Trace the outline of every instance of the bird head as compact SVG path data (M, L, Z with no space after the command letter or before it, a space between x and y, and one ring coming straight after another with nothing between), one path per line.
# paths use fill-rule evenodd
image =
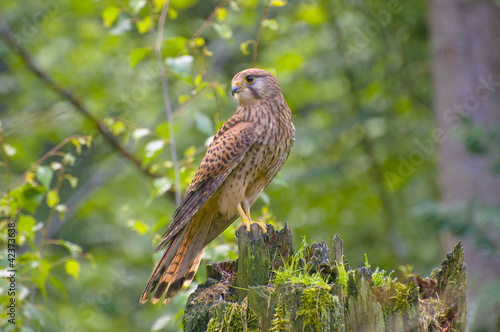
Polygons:
M233 79L232 78L231 91L232 95L237 99L240 105L250 104L258 102L261 99L271 99L281 95L282 98L281 90L275 77L269 72L261 69L251 68L242 71L235 75Z

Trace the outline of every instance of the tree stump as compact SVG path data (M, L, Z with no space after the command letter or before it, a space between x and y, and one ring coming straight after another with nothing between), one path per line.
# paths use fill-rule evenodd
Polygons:
M449 253L439 269L434 269L430 277L422 278L418 275L411 275L402 283L386 277L381 284L381 273L377 270L373 272L367 266L350 270L348 264L343 255L343 242L339 235L334 235L332 254L326 242L312 244L294 254L291 233L287 225L279 232L269 225L267 234L263 235L257 225L252 225L250 233L243 229L237 230L239 258L235 261L207 264L207 281L199 285L196 291L190 295L186 305L183 321L185 331L364 331L466 331L466 267L463 260L463 247L461 242ZM278 282L277 275L283 271L295 271L302 273L300 278L290 277L288 281ZM324 281L319 283L310 280Z

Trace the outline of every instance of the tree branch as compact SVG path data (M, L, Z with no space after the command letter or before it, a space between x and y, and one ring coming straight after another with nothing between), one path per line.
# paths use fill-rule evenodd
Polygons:
M125 158L128 160L144 173L153 178L161 177L160 175L154 174L148 166L142 164L140 160L130 152L125 149L115 138L106 126L100 122L98 118L94 117L86 107L82 103L82 101L75 96L69 91L56 83L51 77L35 64L31 56L26 50L22 48L11 33L8 25L3 25L0 30L1 34L6 41L10 48L22 58L26 64L28 69L49 86L53 90L62 97L70 102L75 108L79 112L86 118L91 121L107 142Z
M158 34L156 38L155 35L154 28L150 29L151 35L153 41L156 58L160 73L162 84L163 95L165 106L165 110L168 123L169 133L169 141L172 161L174 166L174 176L175 200L178 207L181 201L180 172L180 168L177 154L174 130L173 115L169 92L168 79L166 74L165 67L161 53L161 47L163 40L163 34L165 21L169 6L169 1L167 0L164 3L161 13L158 26Z
M267 17L271 3L271 1L267 1L260 21L259 26L258 32L256 40L254 44L252 64L252 67L256 67L255 66L257 62L258 50L261 38L263 22Z
M186 45L190 45L192 41L193 41L201 35L207 28L211 26L219 8L223 7L230 1L228 0L222 0L212 11L204 22L200 27L193 35L186 44Z

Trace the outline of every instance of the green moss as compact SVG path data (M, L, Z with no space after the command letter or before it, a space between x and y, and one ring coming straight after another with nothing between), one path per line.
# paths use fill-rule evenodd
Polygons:
M414 291L416 290L416 286L414 282L407 285L400 283L395 283L396 296L392 297L395 301L394 307L394 311L399 310L404 311L408 311L411 305L415 300L413 296Z
M310 272L313 267L310 262L304 259L304 254L307 244L304 238L300 249L286 259L283 258L283 265L276 270L273 271L274 274L273 281L278 284L291 283L301 284L306 286L321 285L326 285L327 281L322 278L320 272L310 273Z
M281 300L281 295L278 299L278 301L275 314L273 315L273 319L272 319L270 332L282 332L288 331L287 325L290 321L289 320L284 318L285 312L282 301Z
M309 325L316 331L322 331L322 320L326 319L330 314L331 310L334 310L334 296L330 294L328 286L323 285L321 286L314 286L304 289L301 299L301 308L298 312L296 317L302 316L305 318L304 325L304 330Z
M254 331L259 331L256 329L257 323L257 317L253 311L248 306L248 301L246 297L242 304L226 302L220 304L214 311L213 315L209 321L207 327L207 332L222 332L245 331L251 332Z

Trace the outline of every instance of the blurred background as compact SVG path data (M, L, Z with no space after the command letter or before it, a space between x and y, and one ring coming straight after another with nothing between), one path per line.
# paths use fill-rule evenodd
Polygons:
M344 252L352 267L364 266L366 252L371 263L400 277L410 272L427 277L459 240L464 240L469 276L469 319L471 331L500 331L500 36L500 4L493 0L475 3L466 1L286 1L112 0L90 1L44 0L0 1L1 38L0 43L0 224L2 244L7 243L9 222L17 223L17 328L26 331L178 331L189 290L180 294L166 306L140 305L138 300L158 257L152 254L176 207L175 195L183 195L203 156L209 139L238 106L230 94L230 80L239 70L255 66L274 72L290 107L297 136L289 161L252 209L253 217L280 227L289 222L295 242L330 241L336 232L344 239ZM205 262L236 258L236 222L205 250ZM1 326L4 331L15 330L2 304ZM7 303L8 278L0 279L1 303ZM8 262L6 246L2 245L2 277L7 275ZM195 281L205 281L203 261Z

